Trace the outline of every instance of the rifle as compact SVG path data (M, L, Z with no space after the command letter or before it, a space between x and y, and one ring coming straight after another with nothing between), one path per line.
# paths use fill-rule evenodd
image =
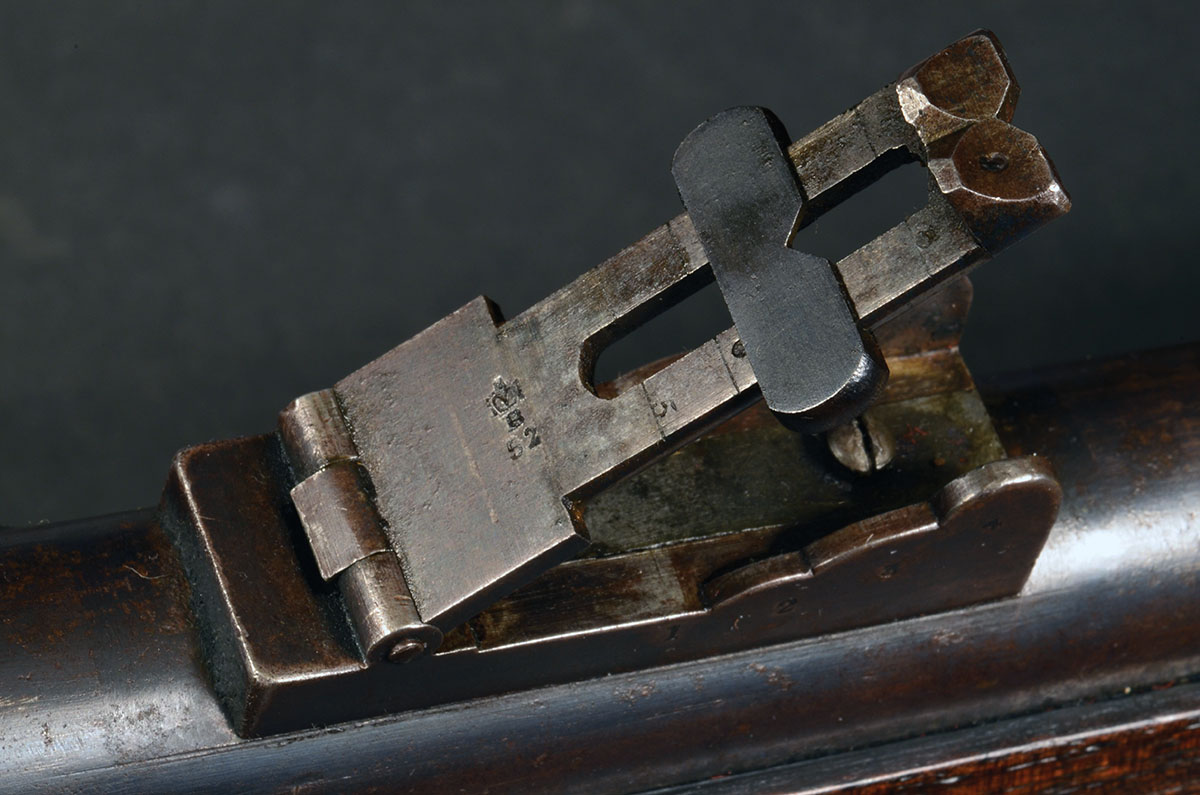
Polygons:
M1010 124L1018 90L995 36L978 32L928 59L843 115L789 147L770 113L741 107L709 119L681 145L674 171L687 213L512 320L481 298L339 383L289 404L275 433L191 447L177 455L159 508L86 521L4 531L3 571L6 789L73 791L532 789L641 790L671 786L720 790L1040 786L1096 782L1142 791L1186 785L1195 773L1197 715L1189 676L1196 668L1196 347L1065 369L977 390L957 348L972 293L964 272L1067 209L1066 193L1036 140ZM916 158L931 170L929 204L855 253L834 264L787 248L793 232L896 165ZM705 284L716 280L736 325L695 351L603 384L590 383L596 355L615 338Z

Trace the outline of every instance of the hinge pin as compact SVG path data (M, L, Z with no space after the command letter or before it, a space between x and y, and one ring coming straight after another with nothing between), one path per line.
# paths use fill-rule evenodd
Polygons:
M398 558L391 546L373 499L369 476L358 460L357 454L332 390L325 390L299 397L280 413L280 433L297 481L290 494L323 580L336 582L366 661L408 662L441 645L442 632L421 620Z

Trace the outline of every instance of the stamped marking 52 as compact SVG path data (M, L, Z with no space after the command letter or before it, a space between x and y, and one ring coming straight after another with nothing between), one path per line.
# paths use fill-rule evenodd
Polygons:
M504 422L510 434L505 447L512 460L517 460L528 450L540 445L541 441L537 428L529 422L521 406L525 398L518 379L507 381L502 377L498 376L494 379L492 392L486 399L486 403L493 416Z

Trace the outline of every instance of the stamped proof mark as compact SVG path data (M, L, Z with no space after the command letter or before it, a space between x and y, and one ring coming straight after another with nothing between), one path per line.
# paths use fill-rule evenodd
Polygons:
M507 380L498 376L493 380L492 393L486 397L485 402L493 416L504 422L509 434L506 444L506 450L512 460L517 460L528 450L540 445L541 441L537 428L529 422L520 405L525 398L518 379Z

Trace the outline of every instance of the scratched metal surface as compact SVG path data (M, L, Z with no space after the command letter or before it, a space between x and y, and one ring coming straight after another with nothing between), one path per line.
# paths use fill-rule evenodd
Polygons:
M17 781L36 782L54 774L188 752L236 740L214 702L191 630L187 586L174 551L150 510L58 525L3 531L0 538L0 690L0 767L5 773L1 787L21 789Z
M1200 644L1193 617L1200 612L1200 492L1200 424L1193 399L1200 384L1200 348L1192 346L1077 368L1018 385L992 402L998 429L1013 453L1039 451L1053 459L1066 489L1061 518L1022 596L995 604L693 663L492 698L355 724L245 742L233 736L209 691L188 624L186 587L163 535L147 512L5 533L0 586L3 639L0 680L7 683L0 718L0 792L276 791L340 791L351 785L374 792L449 789L512 791L551 786L590 792L628 790L765 767L866 742L879 742L1088 698L1100 698L1193 674L1200 668Z
M713 122L699 126L676 153L678 189L700 216L680 215L508 322L486 298L476 299L337 383L334 389L374 488L374 499L422 620L447 632L551 566L579 552L586 537L580 501L755 399L762 371L778 379L783 371L765 363L767 331L799 350L786 370L811 359L766 393L766 403L786 423L834 428L882 390L887 373L871 332L915 300L1069 211L1070 201L1048 157L1034 137L1010 124L1020 90L997 39L980 31L952 43L791 146L781 143L760 111L758 129L773 149L772 181L720 185L714 192L737 211L710 214L694 189L717 174L746 171L742 150L761 150L763 141L735 140L697 160L687 153ZM750 324L752 339L740 340L737 328L727 329L625 390L600 398L593 383L595 358L608 344L686 295L715 273L735 321ZM787 249L796 228L806 225L908 159L926 164L930 178L926 205L835 264ZM704 271L712 249L725 259L776 227L774 242L751 247L788 272L808 262L799 291L768 285L766 265L752 267L763 294L742 292L720 266ZM773 196L762 229L744 224L746 209L756 207ZM784 317L806 317L809 331L783 324ZM819 339L820 357L795 340ZM820 283L819 300L808 294Z

